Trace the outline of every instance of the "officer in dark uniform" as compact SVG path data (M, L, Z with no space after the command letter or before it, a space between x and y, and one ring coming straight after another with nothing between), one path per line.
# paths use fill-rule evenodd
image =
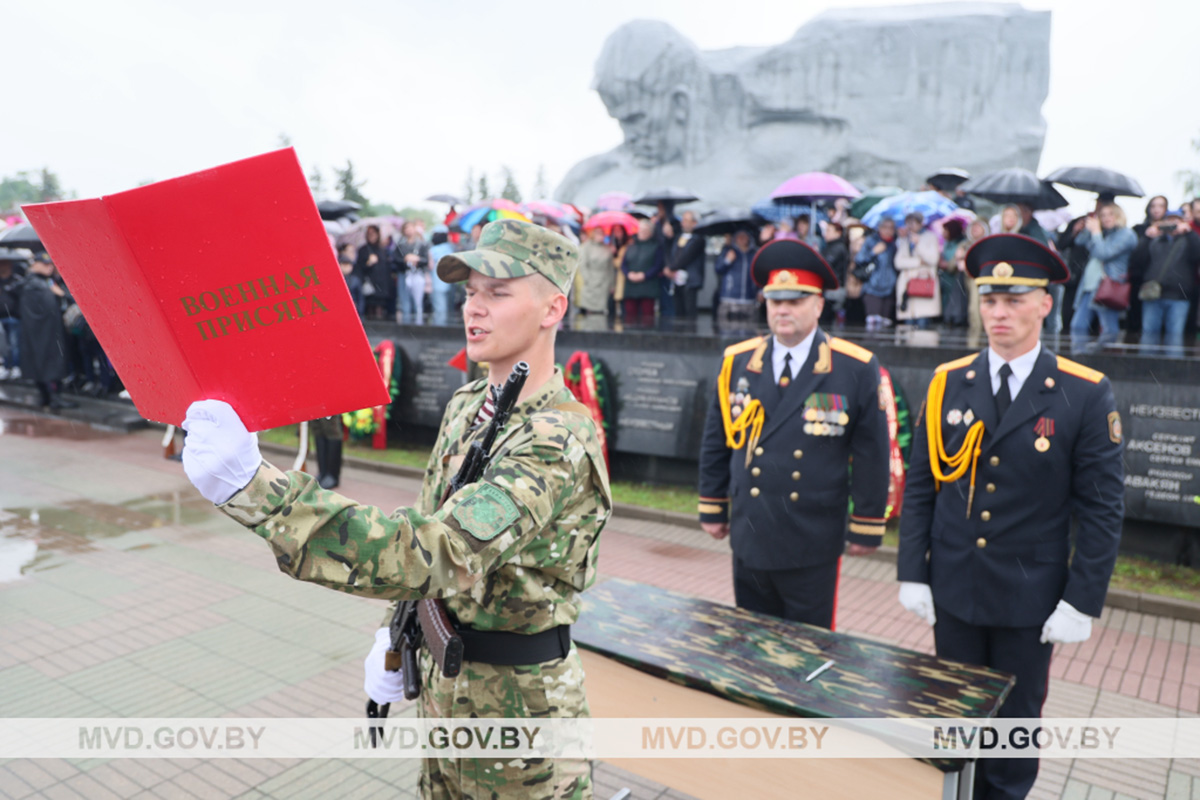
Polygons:
M1053 644L1087 640L1092 618L1100 616L1117 552L1123 514L1123 477L1121 427L1109 381L1099 372L1051 353L1038 341L1043 321L1054 305L1047 286L1068 280L1062 259L1035 240L1011 233L982 238L966 255L966 270L978 281L981 316L990 346L985 351L937 367L917 423L901 518L898 570L901 604L933 625L938 657L988 666L1017 675L1016 686L999 712L1001 717L1038 718L1045 699ZM1036 780L1037 759L984 759L977 764L976 797L1024 798ZM1072 515L1078 525L1073 559L1070 534Z
M875 355L858 345L828 335L816 325L824 305L823 292L839 285L829 265L811 246L792 240L778 240L760 249L752 264L753 277L765 295L771 336L751 339L727 348L707 418L700 456L699 510L702 527L716 539L731 535L736 603L739 607L833 629L840 560L847 539L853 556L872 552L884 535L889 474L889 434L879 391L880 371ZM855 514L848 515L851 497Z

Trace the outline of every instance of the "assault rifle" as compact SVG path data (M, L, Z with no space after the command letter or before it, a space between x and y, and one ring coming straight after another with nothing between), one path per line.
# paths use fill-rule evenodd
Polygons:
M403 693L406 699L415 699L420 695L421 686L417 663L417 654L422 644L426 644L444 677L451 678L460 674L463 658L463 643L441 599L400 601L389 625L391 644L385 656L385 668L389 671L403 670ZM522 360L516 364L502 388L488 386L494 409L492 418L482 435L472 442L461 466L450 482L442 498L442 503L464 487L479 480L492 458L491 450L497 436L509 419L529 374L529 365ZM379 704L368 698L366 710L368 719L382 719L388 716L390 704ZM372 726L370 733L372 747L376 746L376 729Z

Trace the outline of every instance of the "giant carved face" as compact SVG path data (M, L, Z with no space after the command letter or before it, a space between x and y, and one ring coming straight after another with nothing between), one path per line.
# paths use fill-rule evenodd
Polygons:
M600 93L609 113L620 123L624 137L624 146L628 151L635 165L641 168L651 168L683 160L686 154L687 125L690 111L690 99L686 91L680 88L663 91L651 90L640 84L628 82L602 87Z

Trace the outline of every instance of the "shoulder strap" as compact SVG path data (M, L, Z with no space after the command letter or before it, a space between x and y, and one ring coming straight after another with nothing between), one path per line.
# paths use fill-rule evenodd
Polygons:
M591 412L584 404L577 401L570 401L552 406L553 410L580 414L592 420Z
M1172 243L1171 248L1156 274L1152 276L1147 275L1144 279L1144 282L1152 281L1161 283L1163 277L1176 260L1186 244L1186 236L1178 236L1176 240Z

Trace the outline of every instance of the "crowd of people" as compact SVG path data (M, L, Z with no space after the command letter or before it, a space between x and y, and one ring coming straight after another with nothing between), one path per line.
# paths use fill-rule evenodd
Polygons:
M1055 306L1045 323L1048 334L1069 333L1071 349L1078 353L1124 340L1169 356L1183 356L1185 342L1196 338L1197 282L1200 275L1200 198L1173 209L1165 195L1149 198L1142 221L1132 225L1111 197L1100 196L1093 211L1046 230L1030 205L1004 205L990 218L974 215L970 199L951 190L942 193L962 211L932 224L916 211L899 221L885 216L872 228L850 215L845 200L812 207L811 212L772 221L755 217L730 232L707 236L701 215L663 202L650 214L631 209L629 225L581 225L536 214L533 220L580 243L580 265L571 294L573 324L634 328L699 317L702 307L710 308L719 329L760 328L765 322L765 302L751 272L758 249L775 240L803 241L823 256L833 269L839 287L828 291L822 325L880 331L898 324L920 328L964 329L971 344L981 337L977 289L963 268L968 249L987 234L1003 232L1024 234L1056 250L1070 267L1070 281L1049 287ZM65 407L63 392L101 396L121 390L119 379L47 254L0 249L0 380L24 377L38 386L44 406ZM435 266L443 256L476 248L484 224L459 231L452 211L445 224L428 226L421 219L407 220L394 235L389 226L367 224L364 243L336 244L338 260L356 308L363 320L453 324L462 301L461 288L438 279Z

